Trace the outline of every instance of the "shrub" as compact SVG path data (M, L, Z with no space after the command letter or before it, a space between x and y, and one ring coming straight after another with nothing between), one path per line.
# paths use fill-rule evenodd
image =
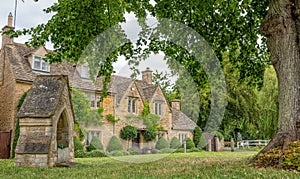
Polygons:
M194 143L196 146L197 148L198 146L198 145L202 136L202 132L201 128L197 126L197 128L196 126L193 132L193 139Z
M183 153L184 152L184 148L182 147L178 148L175 150L175 153Z
M128 151L130 155L136 155L140 153L138 149L134 148L131 148L126 151Z
M74 153L75 158L84 158L88 157L88 156L87 152L86 152L82 150L76 150Z
M138 132L136 128L132 126L125 126L125 127L121 129L120 133L120 137L123 139L128 141L128 149L129 147L129 140L131 140L137 138Z
M156 144L155 148L159 150L167 148L169 148L169 144L167 140L163 137L159 137L159 138Z
M187 152L198 152L203 151L201 149L194 147L195 148L187 149Z
M189 138L187 138L186 141L186 149L191 149L195 147L195 145L193 141Z
M152 149L151 152L153 154L157 154L159 151L156 149Z
M218 137L219 140L223 139L224 137L222 133L218 131L215 131L211 133Z
M157 135L157 131L153 128L149 128L144 134L144 140L147 142L151 141L155 139Z
M203 135L200 139L199 144L198 142L197 148L202 149L204 149L206 146L207 145L206 140Z
M175 149L165 148L158 151L158 153L162 154L168 153L172 153L176 150Z
M99 150L103 150L103 145L101 141L100 141L98 137L94 136L91 141L89 146L87 148L88 151Z
M180 147L181 145L181 144L178 138L177 137L173 137L171 140L170 144L170 148L172 149L176 149Z
M121 141L115 136L113 136L110 140L108 146L107 145L107 150L108 152L117 151L123 150L123 147Z
M80 141L78 138L79 137L74 136L73 138L74 146L74 151L82 150L83 151L84 146Z
M90 152L87 152L87 157L93 158L96 157L106 157L106 155L104 151L102 150L94 150Z
M124 155L124 151L122 150L115 150L109 153L111 154L109 155L114 156L123 156Z

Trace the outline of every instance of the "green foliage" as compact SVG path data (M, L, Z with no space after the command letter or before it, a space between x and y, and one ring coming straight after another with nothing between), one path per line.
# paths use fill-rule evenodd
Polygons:
M169 144L167 140L163 137L159 137L159 138L156 144L155 148L159 150L160 150L164 149L169 148Z
M206 140L204 136L201 136L200 140L197 146L197 148L201 149L205 149L207 144Z
M143 137L144 135L144 140L147 142L153 141L156 137L158 133L157 133L156 129L152 128L149 128L144 132Z
M123 156L124 155L124 151L122 150L113 150L115 151L111 151L110 154L112 156Z
M82 141L84 139L85 135L83 130L79 125L77 122L78 121L75 121L74 126L74 131L78 133L79 135L79 140Z
M278 124L278 111L279 107L278 98L278 85L276 73L273 67L269 66L266 70L264 76L264 83L262 87L258 92L257 90L257 103L259 110L258 117L256 120L258 128L258 131L257 138L262 139L271 139L275 134Z
M195 145L193 141L189 138L187 138L186 141L186 149L190 149L195 148Z
M119 121L121 119L118 118L117 120L112 114L108 114L106 117L108 121L113 122L114 123Z
M138 149L134 148L130 148L126 151L128 151L130 155L136 155L140 153Z
M145 117L146 116L150 114L150 106L148 101L147 99L144 103L144 107L141 113L141 116Z
M147 127L148 128L155 128L159 127L158 124L159 126L160 117L154 114L149 114L145 116L140 116L140 117L143 121L143 122Z
M93 137L90 143L90 144L87 148L88 151L99 150L103 150L103 145L101 141L100 141L98 137L94 136Z
M107 147L106 151L110 152L114 151L118 151L123 150L123 147L121 141L116 136L112 136L112 138L111 138Z
M90 102L88 99L82 92L75 88L72 88L72 101L75 117L79 124L88 124L92 123L101 124L101 119L102 117L101 110L91 110L90 107Z
M99 150L95 150L88 152L87 152L83 150L78 150L74 151L75 158L94 158L105 157L107 156L104 151Z
M163 154L169 153L173 153L175 150L176 149L164 148L160 150L159 149L158 153Z
M78 138L79 137L73 136L74 148L74 150L75 152L79 150L82 151L83 151L84 147L84 146L80 141Z
M20 134L20 128L19 119L17 119L16 125L15 129L14 138L12 149L12 153L11 158L14 158L15 156L15 151L17 144ZM27 95L27 92L24 92L20 99L18 103L18 107L17 105L18 111L19 111Z
M24 92L20 99L18 103L18 106L17 107L19 111L27 95L27 92Z
M218 137L219 140L223 139L224 137L222 133L218 131L215 131L211 133Z
M172 149L176 149L180 147L181 145L181 144L178 138L177 137L173 137L171 140L170 144L170 148Z
M131 140L136 138L138 133L137 129L135 127L131 126L126 126L122 128L120 132L120 137L125 140Z
M197 148L198 146L198 145L202 136L202 132L201 128L197 126L197 128L196 126L193 132L193 140Z

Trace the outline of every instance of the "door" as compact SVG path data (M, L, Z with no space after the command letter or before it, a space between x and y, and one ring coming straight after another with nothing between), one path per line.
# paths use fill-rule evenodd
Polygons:
M6 132L0 131L0 159L8 159L10 157L11 143L11 130L10 132Z

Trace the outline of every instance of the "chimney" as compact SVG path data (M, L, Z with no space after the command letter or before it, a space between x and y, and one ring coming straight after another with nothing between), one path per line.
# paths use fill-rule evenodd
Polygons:
M7 25L2 28L2 31L5 32L9 30L13 30L14 29L13 24L13 17L11 11L8 16L8 21ZM12 44L13 42L13 37L12 39L9 35L3 34L2 35L2 47L3 47L7 44Z
M172 105L172 108L178 110L180 110L180 100L176 99L171 101Z
M146 84L152 84L152 69L151 71L149 67L147 67L145 71L142 72L142 80L146 82L148 83Z

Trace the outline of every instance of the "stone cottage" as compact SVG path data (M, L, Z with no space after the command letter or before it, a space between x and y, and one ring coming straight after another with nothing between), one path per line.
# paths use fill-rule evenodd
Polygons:
M182 141L188 137L192 137L191 131L195 128L196 124L180 111L180 101L176 100L169 106L163 93L160 87L152 84L152 72L149 68L142 73L142 80L133 80L129 78L113 75L111 77L111 81L109 85L109 95L100 102L102 83L102 77L98 78L96 83L89 79L88 65L81 65L68 63L65 61L55 64L50 64L44 60L45 55L51 51L43 47L35 48L29 48L22 44L14 42L13 38L3 34L2 37L2 44L0 52L0 141L12 144L7 146L2 146L6 152L11 152L17 118L17 106L22 95L29 90L36 76L41 75L68 75L70 86L78 89L87 96L90 101L91 109L104 108L103 115L106 116L110 114L121 120L116 123L109 122L104 116L103 125L82 126L89 132L85 140L87 145L93 136L97 136L103 143L105 147L108 143L109 139L114 135L118 136L122 128L129 124L138 128L139 132L139 138L134 141L141 149L143 141L142 134L146 127L139 121L135 121L135 117L139 115L144 107L144 101L149 101L151 113L156 114L161 117L160 124L163 128L158 135L171 139L174 135ZM14 28L12 25L12 17L10 13L8 17L8 24L1 30L6 31Z

